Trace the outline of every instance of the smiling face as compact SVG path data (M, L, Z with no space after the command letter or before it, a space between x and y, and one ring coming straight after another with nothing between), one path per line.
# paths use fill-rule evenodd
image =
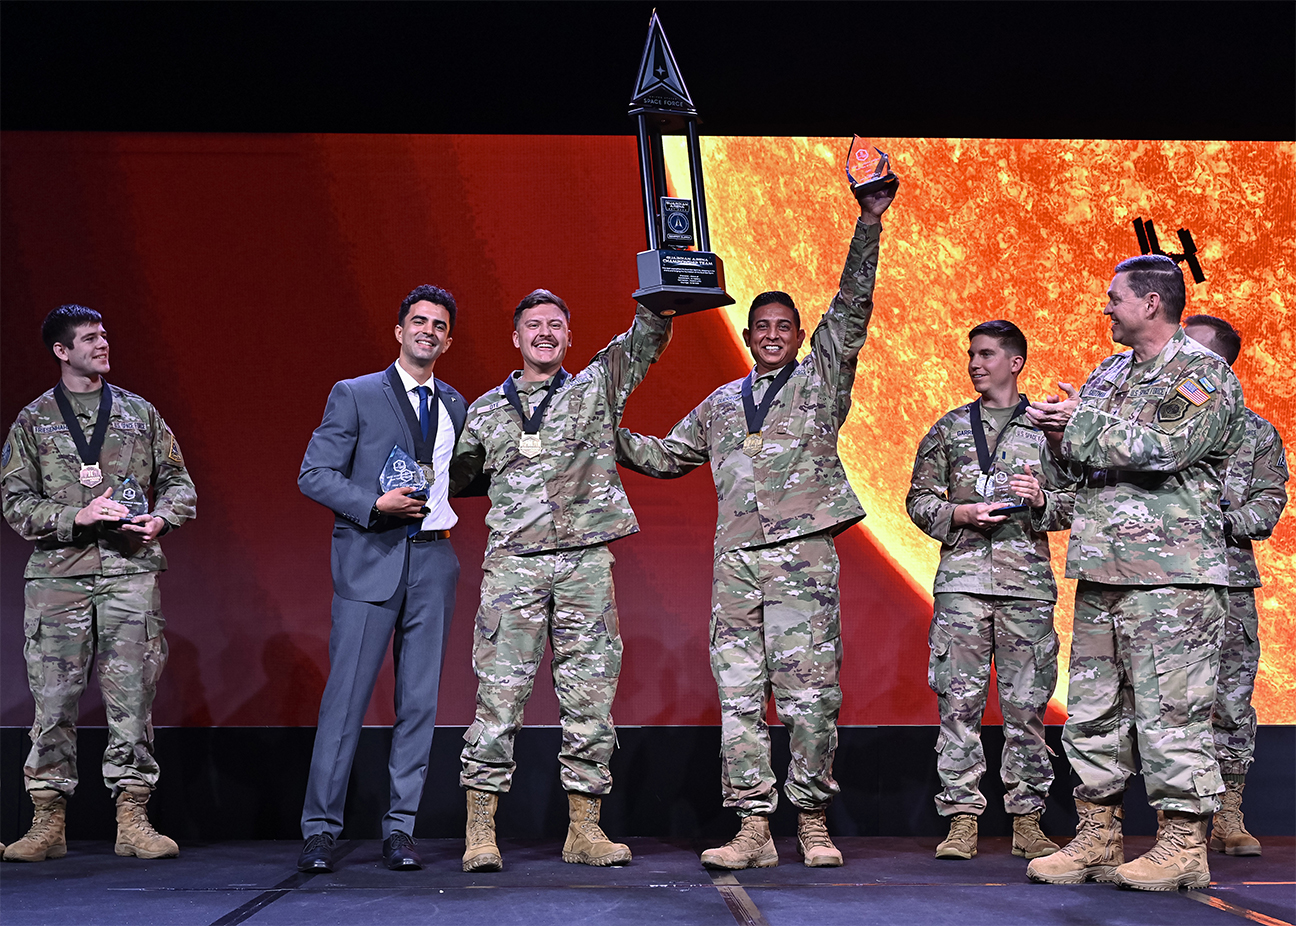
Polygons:
M518 318L513 337L514 346L520 350L523 360L523 378L529 380L547 379L560 369L571 342L571 335L567 317L560 308L550 303L542 303L523 310Z
M75 376L93 380L110 372L109 357L109 346L105 329L101 323L79 325L75 329L69 345L57 341L53 346L54 355L67 367L67 372Z
M1009 354L999 339L988 335L980 334L971 338L968 350L968 371L974 390L981 396L992 396L1017 395L1016 379L1024 364L1024 358L1019 355Z
M794 311L790 307L774 301L758 307L752 312L751 327L744 330L743 336L755 363L757 376L779 369L794 359L806 336L804 329L797 328Z
M450 334L450 315L445 306L424 300L411 305L403 324L395 327L395 335L401 346L401 358L408 371L430 372L437 359L449 348L452 341Z
M1110 317L1111 334L1113 341L1126 346L1134 346L1136 340L1150 321L1160 311L1154 300L1154 293L1149 293L1141 297L1136 295L1129 285L1125 274L1115 274L1108 289L1108 300L1102 311Z

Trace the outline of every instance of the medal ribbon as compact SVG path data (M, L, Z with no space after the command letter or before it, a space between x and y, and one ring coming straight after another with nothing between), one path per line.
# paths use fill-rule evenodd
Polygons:
M972 431L980 469L983 475L989 473L993 460L991 453L986 441L981 412L981 399L972 404L971 413ZM1016 407L996 439L996 448L999 439L1009 424L1018 416L1023 414L1030 402L1023 394Z
M97 465L108 427L112 402L111 391L107 382L103 381L96 423L88 444L61 381L54 390L54 395L61 414L84 465Z
M555 394L570 376L565 369L560 368L546 394L537 407L532 415L528 417L524 411L512 374L504 381L502 388L508 400L521 419L524 433L529 434L534 434L538 433L545 412Z
M741 391L748 434L760 434L772 403L797 367L797 361L794 359L781 370L767 389L758 408L753 399L753 384L756 373L754 369L743 381Z

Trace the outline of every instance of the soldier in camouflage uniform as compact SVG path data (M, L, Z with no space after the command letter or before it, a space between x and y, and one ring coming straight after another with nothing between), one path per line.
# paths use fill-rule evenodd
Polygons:
M468 821L464 871L496 871L503 865L494 834L494 812L499 792L508 792L515 766L513 745L548 638L562 723L561 782L569 797L570 823L562 859L600 866L630 862L630 849L608 840L598 825L601 801L612 785L608 763L616 740L610 710L619 677L622 653L608 544L639 529L615 466L614 432L630 394L670 340L671 323L640 307L629 330L613 339L582 371L570 377L561 366L570 343L569 312L562 299L543 289L523 298L515 312L513 343L521 351L524 368L472 403L451 471L452 491L459 491L483 471L489 478L488 538L473 653L478 688L475 720L465 735L460 783L467 789Z
M1064 747L1080 782L1074 790L1080 821L1076 839L1060 852L1030 862L1028 876L1056 884L1108 879L1130 888L1160 891L1209 884L1205 833L1223 787L1211 737L1211 715L1227 599L1228 569L1221 497L1224 465L1243 443L1245 418L1241 386L1225 361L1186 336L1178 324L1185 300L1182 273L1171 258L1147 254L1118 263L1104 311L1111 319L1113 339L1134 349L1103 360L1078 393L1068 384L1060 384L1066 396L1033 403L1027 414L1048 433L1052 450L1080 476L1067 561L1067 576L1078 579ZM1120 830L1122 794L1134 770L1135 735L1150 804L1162 813L1156 846L1142 857L1124 864Z
M153 406L138 396L103 381L109 369L108 344L98 311L70 304L51 311L41 330L46 344L60 364L61 382L22 410L5 440L0 471L4 517L13 529L36 545L25 570L24 654L35 707L31 749L24 767L25 785L36 809L31 831L4 851L5 861L36 861L63 856L66 800L76 788L76 726L79 699L95 664L110 735L103 760L103 779L117 801L117 855L147 858L174 857L179 848L149 825L145 806L160 774L153 753L152 702L167 653L159 601L159 573L167 567L158 536L195 516L196 493L174 435ZM141 493L154 499L150 512L136 515L123 504ZM84 442L74 439L70 425L84 431Z
M711 620L711 662L721 702L724 804L737 810L742 822L738 835L726 845L701 854L705 866L731 869L774 866L779 862L767 823L778 802L764 713L772 691L780 718L789 729L792 758L784 793L799 810L798 844L808 866L840 866L843 858L828 836L825 811L839 788L832 775L841 692L838 681L841 659L837 554L831 537L864 517L837 454L837 434L848 412L856 364L871 318L882 214L893 200L894 188L864 197L837 294L813 334L809 358L797 365L796 353L806 337L791 296L780 292L763 293L754 299L744 337L756 363L752 374L717 389L661 439L619 430L618 455L624 465L653 477L674 479L710 461L719 500ZM744 411L745 404L765 404L767 418L758 423Z
M1227 540L1229 598L1212 719L1215 747L1225 787L1221 808L1214 817L1209 848L1236 856L1261 855L1260 842L1245 829L1241 807L1246 775L1253 760L1256 716L1251 700L1260 657L1255 590L1261 583L1251 543L1269 538L1287 503L1288 468L1282 442L1274 426L1249 408L1245 410L1245 437L1241 449L1229 460L1224 483L1225 521ZM1233 364L1239 355L1242 342L1237 332L1225 320L1198 314L1185 320L1185 333Z
M935 750L942 789L935 798L939 813L950 818L949 836L937 846L936 858L969 859L977 855L977 820L987 804L978 786L986 766L979 730L987 699L992 658L996 669L1005 738L1002 757L1005 809L1013 818L1013 855L1032 859L1058 850L1038 827L1053 776L1042 719L1056 682L1058 643L1052 620L1057 588L1050 564L1047 531L1070 527L1075 490L1074 481L1050 459L1043 434L1022 415L1028 402L1016 386L1027 355L1026 339L1016 325L1002 320L982 323L969 331L969 375L979 399L945 414L919 443L906 508L914 524L941 543L941 558L935 581L929 683L937 695L941 726ZM978 427L985 438L978 442L973 431Z

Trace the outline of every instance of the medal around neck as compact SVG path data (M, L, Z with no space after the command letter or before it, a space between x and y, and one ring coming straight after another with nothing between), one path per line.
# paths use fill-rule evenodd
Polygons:
M534 458L539 455L542 449L542 442L539 433L524 433L519 440L518 448L520 452L529 458Z
M899 179L891 168L890 156L868 140L855 135L847 155L845 166L848 181L853 192L858 196L865 195L890 187L894 190L899 184Z
M127 509L128 513L123 522L131 521L135 518L149 513L149 505L147 495L142 487L134 477L128 475L120 487L114 494L113 499Z
M394 489L408 487L414 490L409 497L427 501L430 488L428 480L423 468L406 452L398 445L394 445L379 477L380 488L384 494Z
M94 488L101 484L103 480L103 475L102 471L97 463L82 465L78 475L78 481L84 486L88 488Z
M748 433L742 444L743 452L750 457L754 457L761 452L763 445L763 439L761 433L757 432L753 433Z

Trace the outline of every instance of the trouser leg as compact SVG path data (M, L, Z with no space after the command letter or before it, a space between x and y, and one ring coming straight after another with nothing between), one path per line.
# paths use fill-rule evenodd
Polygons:
M618 683L623 651L619 629L612 573L613 555L605 544L559 553L553 583L553 600L550 630L553 682L560 709L562 744L559 755L561 783L565 791L595 796L607 795L611 789L612 781L609 764L616 740L611 710Z
M329 648L330 658L329 675L322 698L302 817L303 838L326 833L336 838L341 834L347 788L354 756L363 722L382 663L405 597L405 577L403 573L394 597L383 603L353 601L334 594Z
M1115 610L1116 630L1134 695L1134 719L1143 774L1150 805L1161 811L1201 815L1216 812L1223 786L1214 750L1211 723L1227 589L1213 586L1173 586L1154 588L1125 589Z
M1056 684L1058 643L1053 624L1053 602L1027 599L996 599L994 604L995 666L998 683L999 703L1004 720L1004 743L1001 765L1001 775L1005 790L1004 806L1008 814L1021 815L1043 810L1054 775L1044 735L1044 714Z
M943 786L935 799L938 812L944 816L959 814L980 814L987 803L978 786L986 768L980 730L987 698L994 636L992 599L959 593L940 593L934 596L933 620L929 632L929 685L937 697L940 725L936 746L938 775Z
M449 539L428 542L410 544L405 603L395 627L393 641L395 722L389 759L390 807L383 821L383 835L386 839L397 829L411 836L425 781L436 719L439 681L453 615L459 564Z
M1221 772L1224 776L1245 776L1253 760L1257 719L1252 700L1261 651L1258 635L1258 620L1254 589L1230 589L1228 596L1228 613L1225 619L1218 680L1212 718L1213 738Z
M777 805L775 778L770 761L770 746L765 714L770 691L763 627L763 608L756 555L751 549L717 553L714 570L710 652L711 666L719 694L721 713L722 790L724 806L737 809L740 814L769 815Z
M837 721L842 700L839 677L842 656L838 583L839 565L834 544L830 536L819 534L756 550L760 568L766 666L779 717L789 731L791 759L784 789L786 796L799 810L809 812L824 809L841 790L831 774L837 742Z
M95 577L28 579L24 591L24 651L28 680L34 703L34 719L30 735L32 746L24 765L25 790L55 790L70 796L78 782L76 759L76 726L79 713L79 700L85 689L94 648L92 595Z
M109 740L103 759L103 780L115 797L125 786L155 787L160 774L153 748L152 709L157 683L167 659L163 617L160 608L159 574L153 573L100 578L94 595L97 675L105 707Z
M473 661L478 683L475 720L465 734L460 781L463 787L480 791L508 792L515 767L514 744L543 654L551 607L555 554L520 556L493 553L484 560L480 602L474 634Z
M1133 724L1134 696L1118 646L1114 609L1123 589L1081 581L1076 590L1068 692L1068 716L1063 735L1064 750L1079 781L1073 792L1077 800L1103 805L1118 800L1133 773Z

